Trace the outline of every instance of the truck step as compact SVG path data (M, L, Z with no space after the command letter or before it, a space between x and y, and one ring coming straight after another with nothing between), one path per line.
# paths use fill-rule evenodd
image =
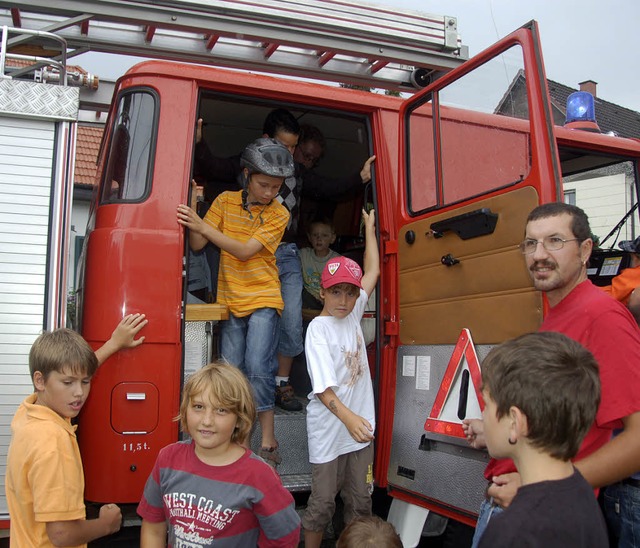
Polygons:
M279 450L282 460L277 470L282 479L283 485L290 491L309 491L311 486L311 465L309 461L306 425L306 398L300 398L304 408L300 411L286 411L276 407L275 412L275 434L279 444ZM261 446L261 428L257 422L251 438L251 449L258 454Z

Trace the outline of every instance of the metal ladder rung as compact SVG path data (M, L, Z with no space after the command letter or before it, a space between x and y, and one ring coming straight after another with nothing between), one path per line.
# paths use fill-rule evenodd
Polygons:
M206 46L205 46L207 50L211 51L221 36L217 35L208 35L210 36L205 36L206 42Z
M154 26L147 26L145 32L145 42L150 43L152 40L154 36L156 31L156 27Z
M466 49L461 45L457 34L455 18L425 14L357 3L351 0L259 0L245 0L165 0L161 4L138 0L62 0L53 4L48 0L0 0L0 24L7 18L18 16L24 28L55 29L77 53L89 50L154 57L270 72L281 74L393 89L410 90L413 67L419 67L442 74L466 60Z
M329 61L336 55L335 52L329 52L325 51L323 52L319 52L317 53L319 66L323 66Z
M271 43L264 43L263 46L265 59L267 59L271 57L279 47L279 44Z

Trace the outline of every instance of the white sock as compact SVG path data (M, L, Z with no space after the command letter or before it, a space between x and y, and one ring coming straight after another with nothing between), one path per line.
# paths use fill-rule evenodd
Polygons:
M287 377L280 376L276 376L275 379L276 382L276 386L281 386L281 382L285 381L285 384L288 384L289 379L288 375Z

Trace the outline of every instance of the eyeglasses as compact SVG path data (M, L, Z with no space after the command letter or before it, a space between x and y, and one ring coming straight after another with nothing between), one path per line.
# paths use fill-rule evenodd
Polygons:
M565 239L555 236L551 236L541 239L543 240L526 239L522 242L518 246L522 254L527 255L535 252L540 242L547 251L556 251L562 249L566 242L575 241L580 241L582 240L577 238L569 239Z

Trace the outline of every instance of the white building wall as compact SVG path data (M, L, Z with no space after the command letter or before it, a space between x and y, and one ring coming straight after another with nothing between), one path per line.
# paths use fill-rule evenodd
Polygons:
M630 182L626 181L625 173L563 183L564 191L575 191L575 204L587 213L592 231L601 240L611 231L633 205L630 198ZM629 220L621 230L618 241L633 238L631 221ZM610 245L611 240L604 245Z
M89 216L90 206L90 202L83 200L79 200L74 197L72 206L71 223L69 247L69 273L67 286L70 295L75 290L76 284L77 267L76 258L76 243L78 237L84 237Z

